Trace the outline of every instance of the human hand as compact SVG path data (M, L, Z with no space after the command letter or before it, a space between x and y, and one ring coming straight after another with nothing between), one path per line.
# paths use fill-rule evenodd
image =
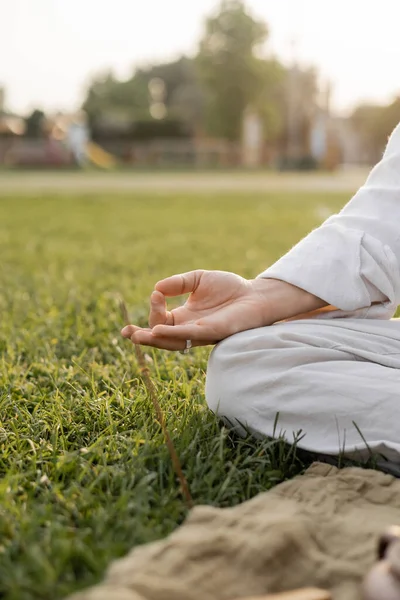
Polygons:
M184 350L187 340L191 340L193 346L201 346L214 344L238 332L269 325L275 322L323 306L323 302L303 290L281 281L270 279L259 279L247 280L240 276L230 272L198 270L173 276L157 283L150 302L149 328L141 328L130 324L121 331L123 337L130 338L133 343L169 350ZM166 298L179 296L186 294L190 295L182 306L169 311L166 304Z

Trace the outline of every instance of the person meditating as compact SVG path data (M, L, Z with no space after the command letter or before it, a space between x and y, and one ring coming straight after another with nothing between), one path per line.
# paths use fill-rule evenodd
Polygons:
M365 459L372 453L400 466L400 320L392 319L400 300L400 124L392 134L382 159L371 172L366 182L339 214L331 217L256 278L248 280L229 272L199 270L173 276L158 282L152 295L148 329L128 325L121 334L135 343L173 351L187 351L193 346L217 344L210 356L206 380L206 399L211 411L259 436L272 436L284 431L287 441L293 440L292 434L301 430L304 435L298 445L302 448L317 454ZM166 298L190 293L185 305L170 311L166 307ZM273 430L279 412L278 431Z

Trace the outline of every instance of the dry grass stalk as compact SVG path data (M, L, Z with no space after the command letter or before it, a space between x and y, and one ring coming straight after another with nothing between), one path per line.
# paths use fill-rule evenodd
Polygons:
M166 425L164 413L158 400L156 387L152 381L150 371L146 363L141 347L135 343L135 351L141 376L146 389L154 407L157 420L161 427L164 436L165 442L169 452L175 473L180 483L181 491L188 508L192 508L194 505L187 481L183 473L181 463ZM124 302L121 298L120 303L120 308L125 326L130 323L128 312Z

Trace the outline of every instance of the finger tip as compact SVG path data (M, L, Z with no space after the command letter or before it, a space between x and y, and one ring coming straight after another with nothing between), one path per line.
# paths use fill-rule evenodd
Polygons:
M153 294L154 293L164 295L163 292L164 284L164 280L159 280L155 285Z
M133 329L131 325L128 325L123 328L120 333L121 333L122 337L126 338L130 338L132 335Z
M160 290L155 289L152 293L151 296L151 300L156 301L160 301L160 300L164 301L164 296Z
M142 340L142 336L140 331L133 331L129 339L134 344L140 344Z

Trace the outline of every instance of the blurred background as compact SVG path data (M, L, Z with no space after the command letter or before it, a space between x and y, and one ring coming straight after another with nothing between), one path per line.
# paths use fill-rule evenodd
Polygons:
M400 81L395 67L400 61L398 30L400 7L398 0L324 0L168 0L112 0L2 0L0 10L2 28L0 42L0 169L33 168L165 169L169 168L311 170L334 170L344 166L371 165L379 159L391 130L400 120Z

